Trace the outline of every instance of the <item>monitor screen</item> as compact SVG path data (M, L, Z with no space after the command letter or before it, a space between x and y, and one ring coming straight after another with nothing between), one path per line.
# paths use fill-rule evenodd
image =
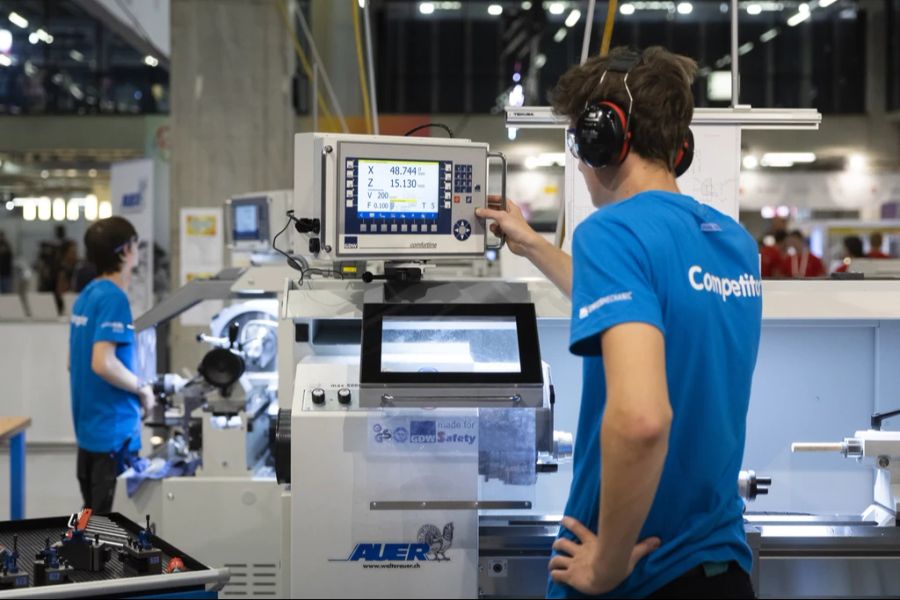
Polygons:
M382 372L409 373L520 373L521 367L516 316L436 316L432 317L386 316L383 321L381 366Z
M373 218L383 216L395 217L437 213L439 209L440 191L440 161L390 160L358 159L358 196L357 211L364 218Z
M234 210L234 226L236 237L245 239L258 236L259 228L259 220L258 207L253 204L238 204Z

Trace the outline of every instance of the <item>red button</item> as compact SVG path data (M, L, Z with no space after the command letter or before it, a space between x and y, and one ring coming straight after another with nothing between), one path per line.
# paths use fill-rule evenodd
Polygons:
M459 203L461 202L461 198L459 195L455 195L454 198L454 203Z

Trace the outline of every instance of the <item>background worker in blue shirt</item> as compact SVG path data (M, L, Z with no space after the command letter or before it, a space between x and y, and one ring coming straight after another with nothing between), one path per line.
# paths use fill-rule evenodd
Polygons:
M126 293L132 271L137 261L137 234L130 222L121 217L115 216L95 222L85 233L85 243L88 259L96 268L98 276L81 292L72 309L70 332L70 372L72 411L78 447L77 474L85 506L100 514L111 512L117 477L140 448L141 407L149 414L154 404L152 388L140 383L136 374L136 344L129 303Z
M506 235L512 250L528 258L572 298L571 351L584 357L583 389L570 495L550 566L548 597L576 597L608 594L618 597L751 597L751 552L746 543L737 481L744 449L747 409L760 336L761 292L757 244L735 220L679 192L675 177L691 160L694 61L656 47L637 53L621 48L572 68L562 77L552 97L556 113L570 118L569 141L597 210L574 231L572 258L533 232L514 205L506 212L483 210L479 216L496 220L491 228Z

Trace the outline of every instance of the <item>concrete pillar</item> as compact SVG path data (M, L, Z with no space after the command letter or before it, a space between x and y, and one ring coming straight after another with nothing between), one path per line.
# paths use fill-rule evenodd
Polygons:
M184 207L221 207L228 197L244 192L292 187L292 168L294 117L291 102L291 81L294 65L291 43L275 0L172 0L171 11L172 54L171 61L172 134L171 139L171 227L173 286L179 286L179 212ZM199 329L182 327L176 322L171 331L172 369L195 368L205 349L193 339Z
M357 2L348 0L312 0L310 4L309 23L318 51L330 78L336 95L347 118L356 117L363 118L363 108L356 51L356 45L351 10L358 10ZM361 35L364 35L361 21ZM361 127L356 132L364 132Z

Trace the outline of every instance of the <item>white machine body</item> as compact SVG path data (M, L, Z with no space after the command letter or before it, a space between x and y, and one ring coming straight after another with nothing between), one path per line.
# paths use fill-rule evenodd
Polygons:
M359 357L344 355L324 356L312 355L297 364L291 422L291 596L309 598L334 597L407 598L478 596L478 509L490 506L479 470L484 470L484 414L476 408L378 409L359 406ZM515 497L518 486L502 486L505 499ZM513 420L513 413L535 415L531 409L508 409ZM535 433L525 427L519 430L523 438ZM521 508L530 507L530 502L514 501ZM529 454L533 474L534 448Z

